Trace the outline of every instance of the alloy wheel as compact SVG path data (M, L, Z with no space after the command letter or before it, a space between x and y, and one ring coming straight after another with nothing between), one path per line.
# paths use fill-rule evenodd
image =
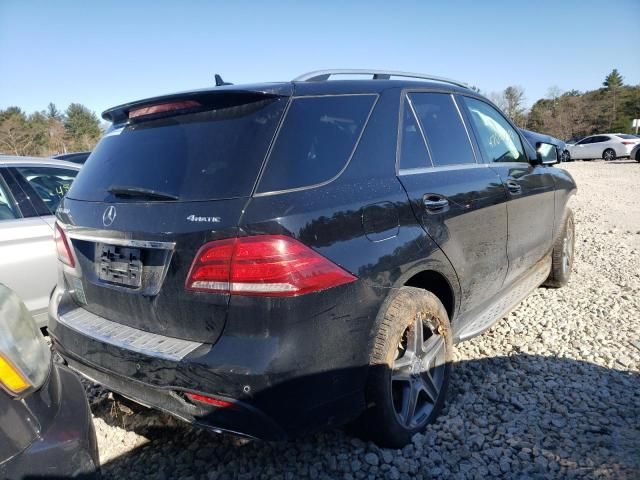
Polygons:
M411 324L405 331L398 346L397 356L392 366L391 381L391 389L393 404L398 421L406 428L412 429L420 427L426 423L437 402L442 390L445 378L446 354L445 330L436 318L429 316L425 316L419 313Z

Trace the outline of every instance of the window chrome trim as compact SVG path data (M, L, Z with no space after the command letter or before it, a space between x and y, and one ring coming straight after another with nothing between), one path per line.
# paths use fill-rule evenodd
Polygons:
M443 171L449 171L470 169L483 168L490 168L491 165L483 163L465 163L461 164L457 164L447 165L432 167L414 168L406 169L400 169L398 172L398 176L404 176L427 173Z
M172 242L148 240L143 240L124 238L120 232L90 229L88 228L65 225L58 221L58 224L64 231L67 236L72 239L122 246L138 248L142 248L163 249L172 251L175 250L176 242Z

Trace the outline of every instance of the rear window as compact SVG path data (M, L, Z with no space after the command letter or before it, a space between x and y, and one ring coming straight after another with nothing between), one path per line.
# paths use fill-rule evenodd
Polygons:
M342 95L338 96L304 97L294 99L288 111L268 161L258 189L259 192L271 192L311 186L325 182L336 176L344 167L352 154L376 99L376 95Z
M18 167L17 170L27 181L43 202L51 214L55 212L61 200L71 187L72 183L78 172L77 170L53 167Z
M629 140L639 140L639 138L633 135L627 134L618 134L616 136L622 139Z
M246 196L250 194L288 99L278 97L229 106L229 102L222 108L155 119L115 128L103 137L83 167L67 196L76 200L103 201L112 197L108 190L114 187L130 187L163 193L184 201L219 199Z

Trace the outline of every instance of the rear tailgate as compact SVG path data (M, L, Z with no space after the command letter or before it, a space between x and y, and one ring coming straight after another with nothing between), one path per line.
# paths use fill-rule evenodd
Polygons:
M64 278L77 306L113 322L161 335L200 342L213 343L220 335L224 324L229 295L192 292L185 290L185 281L197 251L208 241L236 236L238 222L249 197L287 102L284 96L253 94L240 95L234 92L205 98L197 108L180 109L175 112L144 110L154 112L149 118L139 118L116 125L100 142L77 177L57 214L58 221L69 239L76 265L63 267Z
M237 221L247 199L240 199L203 202L114 203L106 206L97 202L83 202L66 199L59 215L73 248L76 264L75 268L65 267L65 279L78 305L95 314L121 324L163 335L202 342L212 343L218 338L224 325L228 295L191 293L185 290L184 284L196 252L205 243L214 239L235 236ZM101 224L105 209L115 207L116 216L112 228L107 229ZM215 218L216 222L204 220Z

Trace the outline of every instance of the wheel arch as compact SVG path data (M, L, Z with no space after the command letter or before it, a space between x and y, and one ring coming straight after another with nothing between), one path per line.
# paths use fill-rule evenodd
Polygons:
M438 298L445 308L452 324L456 310L456 296L453 287L445 275L435 270L423 270L414 274L405 281L403 286L418 288L431 292Z
M380 307L372 329L373 333L368 351L372 353L375 334L380 327L387 309L401 288L406 286L425 290L431 292L442 302L449 317L449 321L454 334L457 326L455 320L459 307L461 292L457 276L455 272L451 266L430 262L428 265L411 269L406 272L395 282L393 286L387 289L387 294ZM437 268L438 264L445 268Z
M368 351L372 351L376 333L380 327L387 310L401 289L406 286L423 289L432 293L442 302L449 317L449 321L454 334L456 329L456 318L460 309L462 294L460 283L457 273L447 257L434 243L430 242L431 247L426 255L423 253L419 256L404 264L396 270L397 275L390 284L385 286L379 285L383 297L379 306L377 315L372 326L371 342Z

